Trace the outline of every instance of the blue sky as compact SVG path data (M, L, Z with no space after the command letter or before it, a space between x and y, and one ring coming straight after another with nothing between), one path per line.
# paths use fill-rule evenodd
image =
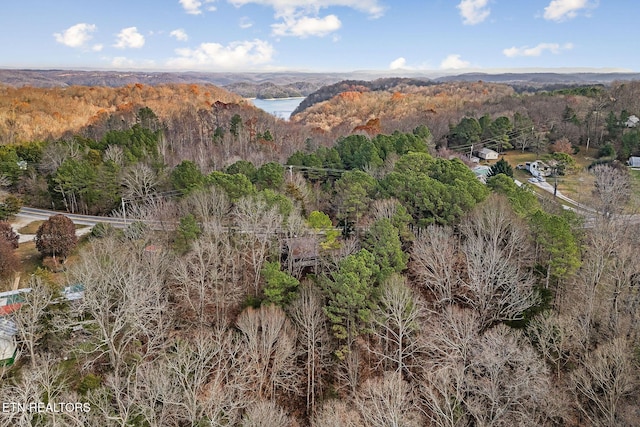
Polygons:
M0 68L90 68L108 70L276 71L280 70L329 71L382 70L451 71L556 68L589 68L640 71L638 7L633 0L152 0L4 0L0 6Z

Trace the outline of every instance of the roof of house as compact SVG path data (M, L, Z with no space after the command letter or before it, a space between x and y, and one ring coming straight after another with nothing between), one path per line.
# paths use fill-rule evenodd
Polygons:
M10 339L14 337L17 333L17 327L14 321L6 317L2 317L0 320L0 339Z
M493 154L495 153L496 155L499 153L494 150L485 147L481 149L477 152L484 154Z
M640 122L640 118L634 115L630 115L625 123L625 125L628 127L635 127Z
M481 165L474 167L472 170L476 176L484 176L486 177L489 173L491 169L491 167L482 165Z
M286 241L288 253L295 259L306 258L315 258L319 256L318 247L318 242L315 237L311 236L312 237L297 237L291 238Z

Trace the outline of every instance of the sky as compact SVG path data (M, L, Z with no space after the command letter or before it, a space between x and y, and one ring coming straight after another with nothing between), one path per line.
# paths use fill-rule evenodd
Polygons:
M344 72L368 70L384 71L447 72L549 69L568 70L587 68L596 71L640 71L638 11L635 0L3 0L0 6L0 68L132 70L163 71L279 71Z

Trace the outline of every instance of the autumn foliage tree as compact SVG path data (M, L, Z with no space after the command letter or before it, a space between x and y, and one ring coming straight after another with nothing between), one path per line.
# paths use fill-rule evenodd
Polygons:
M44 256L52 256L55 260L57 256L65 259L75 247L77 243L77 238L75 232L75 227L72 221L65 215L58 214L50 217L48 220L41 224L37 231L35 239L37 250Z
M13 230L11 226L8 222L0 221L0 241L4 241L8 243L13 249L18 249L19 237Z

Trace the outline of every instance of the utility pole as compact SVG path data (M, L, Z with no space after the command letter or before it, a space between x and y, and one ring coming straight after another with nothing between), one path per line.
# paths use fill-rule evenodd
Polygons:
M126 228L127 222L126 218L126 214L125 199L124 198L125 197L121 198L122 209L123 215L124 225Z

